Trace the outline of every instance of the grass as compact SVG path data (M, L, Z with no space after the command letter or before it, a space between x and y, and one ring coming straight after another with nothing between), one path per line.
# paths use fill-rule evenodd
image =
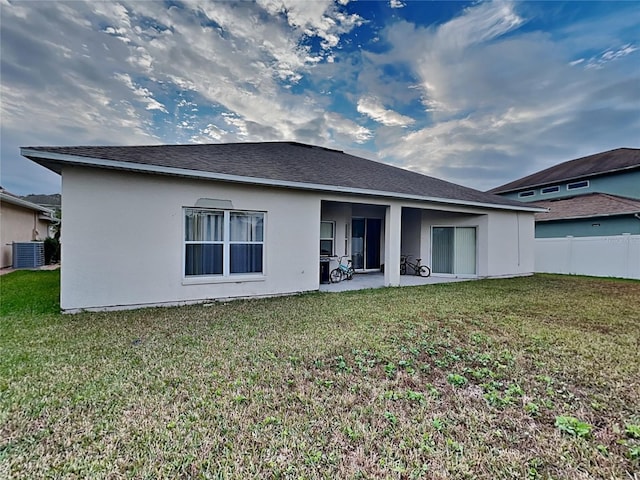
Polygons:
M640 282L573 277L547 276L291 297L198 306L65 316L57 313L58 272L18 272L0 277L2 324L0 334L0 478L481 478L551 479L632 478L640 472L640 311Z

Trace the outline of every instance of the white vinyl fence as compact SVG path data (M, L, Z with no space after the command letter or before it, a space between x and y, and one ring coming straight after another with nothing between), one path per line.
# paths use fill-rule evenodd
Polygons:
M640 235L623 234L614 236L588 237L540 238L535 239L535 272L587 275L592 276L640 279Z

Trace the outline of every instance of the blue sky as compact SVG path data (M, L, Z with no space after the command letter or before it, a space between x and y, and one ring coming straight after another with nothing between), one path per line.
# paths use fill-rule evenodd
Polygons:
M19 146L238 142L291 140L334 148L478 189L485 190L559 162L618 147L640 147L640 2L461 2L260 0L253 2L157 1L67 2L1 0L1 185L15 194L60 192L60 177L19 156Z

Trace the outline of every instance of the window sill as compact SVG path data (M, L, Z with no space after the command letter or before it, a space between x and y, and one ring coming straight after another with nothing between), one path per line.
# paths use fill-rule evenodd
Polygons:
M202 276L186 277L182 279L182 285L214 284L231 283L241 284L247 282L257 282L266 280L266 276L262 274L257 275L255 274L249 274L245 275L239 274L237 275L224 277L222 276Z

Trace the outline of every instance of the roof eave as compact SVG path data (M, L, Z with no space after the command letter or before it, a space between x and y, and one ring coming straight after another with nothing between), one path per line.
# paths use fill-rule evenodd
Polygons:
M582 220L592 218L601 218L619 216L636 215L640 215L640 210L635 210L637 211L632 211L616 213L598 214L586 215L566 217L555 218L545 219L535 219L536 223L541 222L559 221L570 220Z
M255 177L250 177L162 166L119 161L49 152L22 147L20 151L22 155L48 168L56 173L61 174L53 166L58 162L80 166L95 167L146 173L151 173L192 178L224 181L238 183L307 190L404 199L462 206L487 208L505 210L522 211L534 213L548 211L543 208L502 204L498 204L406 194L396 192L380 191L340 186L278 180Z
M506 193L514 193L519 191L544 187L554 184L567 182L584 179L590 179L594 177L607 175L635 169L640 169L640 165L632 165L630 166L608 170L607 171L588 174L564 178L543 183L531 184L503 190L492 189L487 192L499 195Z
M0 199L4 202L10 203L21 207L51 215L53 217L54 213L53 210L43 207L39 205L5 193L0 191Z

